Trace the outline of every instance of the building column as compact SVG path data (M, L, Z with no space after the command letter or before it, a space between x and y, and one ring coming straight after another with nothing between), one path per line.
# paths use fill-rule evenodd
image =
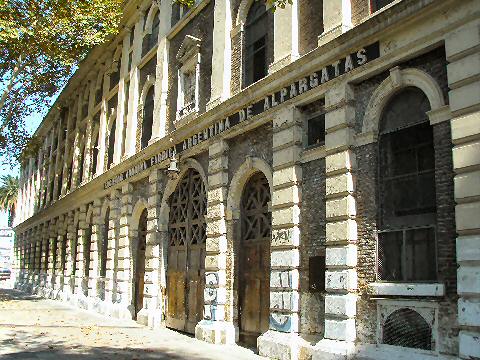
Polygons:
M354 195L354 184L355 156L352 149L353 141L355 112L351 102L353 98L353 90L349 85L344 83L336 86L326 93L325 102L326 113L325 118L326 135L325 139L326 161L326 269L325 280L326 284L325 309L325 331L324 338L315 347L314 359L322 359L326 356L333 359L346 359L349 353L353 350L356 337L356 330L355 319L356 315L357 263L357 253L356 238L357 234L356 213L356 201Z
M457 276L459 340L459 358L464 359L480 358L480 176L480 34L480 21L476 20L462 26L446 36L445 45L448 64L447 68L448 76L450 109L452 113L451 125L453 146L454 190L456 207L455 211L457 236L457 261L458 265Z
M212 62L211 87L211 99L207 105L207 110L211 109L230 97L231 65L231 42L230 33L232 29L231 0L225 0L223 1L215 2L214 9L213 49Z
M102 238L102 232L103 222L101 218L101 209L102 203L100 199L95 199L93 204L92 217L92 223L91 250L90 267L88 285L88 296L92 301L94 303L94 300L101 295L101 288L99 283L100 279L99 277L100 263L100 253ZM89 308L94 305L90 305L89 303Z
M133 287L133 283L131 267L131 250L132 237L130 233L130 220L133 209L132 200L133 202L133 194L132 196L133 186L128 183L122 186L119 228L117 275L117 291L123 308L128 308L132 306L133 300L133 295L132 291ZM131 312L128 313L131 319Z
M271 207L272 211L272 234L270 258L271 269L270 274L270 330L259 337L257 342L260 355L281 359L297 359L299 355L299 348L301 340L298 335L299 329L299 275L300 257L299 253L300 237L300 218L302 171L300 161L302 134L300 123L295 114L295 108L291 106L280 110L274 114L273 123L273 182Z
M269 73L275 72L299 58L299 19L298 17L299 13L298 0L292 0L291 4L287 4L284 9L274 12L274 61L270 66Z
M83 295L83 290L85 267L85 258L84 254L85 240L85 236L87 229L86 218L87 206L83 205L79 207L78 222L78 231L76 245L77 248L76 253L76 269L74 279L74 293L78 296Z
M136 67L141 59L143 35L144 17L145 16L141 15L134 28L133 54L132 58L131 73L126 76L130 76L129 88L128 107L127 123L125 151L125 157L133 156L136 152L136 142L137 138L136 134L137 130L138 122L137 116L139 103L139 96L140 70Z
M54 284L55 282L54 278L55 274L55 265L56 267L55 261L58 261L58 249L55 260L54 257L54 249L56 245L56 223L55 218L49 222L48 231L49 250L48 257L47 279L46 283L46 287L50 289L50 290L54 288Z
M226 315L227 291L226 285L227 241L227 227L225 210L227 206L228 182L228 144L220 139L209 147L209 154L207 208L206 223L207 221L205 270L204 309L204 320L198 323L195 329L195 338L217 344L235 344L235 327L231 321L225 321Z
M163 253L163 249L161 249L161 234L158 230L158 220L163 193L163 170L156 169L151 171L149 175L149 188L147 226L145 261L144 290L144 295L143 306L137 316L137 321L151 327L161 327L163 320L163 312L162 293L161 288L165 289L165 285L160 278L160 260Z
M43 224L42 229L41 239L42 243L41 250L41 266L40 285L42 288L46 288L47 284L48 261L47 256L47 250L49 253L49 229L48 222L47 222Z
M116 282L117 274L117 256L116 252L118 248L117 244L119 224L119 218L120 212L119 203L120 201L118 192L114 191L110 197L110 212L107 245L107 255L105 281L105 302L109 304L117 302L117 280Z
M168 63L169 41L167 35L171 28L170 22L172 6L168 1L162 1L160 4L160 13L163 19L168 20L160 22L158 47L157 52L157 61L155 81L155 89L154 114L151 144L167 134L167 126L166 122L167 116L168 74Z
M323 20L324 30L318 39L318 46L322 46L352 28L351 11L351 3L347 0L323 0Z
M42 245L42 232L41 227L37 227L37 228L34 235L35 257L35 262L34 273L35 274L34 281L34 286L38 287L39 286L41 285L41 267Z

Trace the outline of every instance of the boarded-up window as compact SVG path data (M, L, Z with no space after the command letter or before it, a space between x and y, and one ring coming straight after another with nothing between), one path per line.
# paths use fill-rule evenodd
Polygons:
M255 1L250 8L247 17L245 28L245 59L244 63L245 67L245 72L244 85L247 86L265 77L268 71L267 55L268 39L268 19L265 4L260 1Z
M320 292L325 290L325 272L326 268L325 255L318 256L314 256L309 258L309 290L313 292Z

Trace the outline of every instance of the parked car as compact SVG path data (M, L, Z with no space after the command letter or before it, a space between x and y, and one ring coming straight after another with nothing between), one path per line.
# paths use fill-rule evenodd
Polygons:
M11 275L11 270L7 268L0 268L0 281L3 280L9 279Z

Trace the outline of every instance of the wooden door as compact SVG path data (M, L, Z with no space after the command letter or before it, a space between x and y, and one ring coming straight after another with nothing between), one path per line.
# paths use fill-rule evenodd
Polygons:
M267 331L269 327L270 265L271 213L269 211L269 205L271 198L268 181L262 173L257 173L251 177L244 189L241 206L241 224L242 228L241 243L239 250L239 259L240 263L239 276L239 317L240 341L250 345L256 345L256 339L262 333Z
M199 173L193 169L189 169L178 185L170 200L169 235L168 265L167 270L167 293L168 297L167 326L194 334L195 325L203 318L203 296L205 273L204 269L206 230L205 218L206 210L206 197L204 183Z
M137 317L138 313L143 307L144 287L145 263L146 240L147 228L147 210L145 209L142 213L140 217L138 229L138 239L136 255L135 268L135 299L134 303L135 309L135 318Z

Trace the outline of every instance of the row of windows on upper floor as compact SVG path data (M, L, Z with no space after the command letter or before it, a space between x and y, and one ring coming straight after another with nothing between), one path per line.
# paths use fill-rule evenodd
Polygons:
M267 75L273 34L269 34L272 28L268 20L268 12L263 2L253 2L248 12L245 28L245 38L243 67L244 71L243 85L247 86L261 79ZM198 110L199 87L198 83L200 75L199 61L191 61L192 52L184 48L184 53L190 54L189 58L182 58L180 51L177 58L186 65L180 67L178 74L178 91L176 121L180 120ZM97 165L99 161L100 134L99 127L99 106L104 96L103 81L97 81L98 85L95 92L94 102L97 113L94 117L94 135L92 139L93 146L88 150L85 146L80 150L77 183L81 184L85 176L89 178L97 172ZM146 147L152 135L154 102L154 88L152 85L144 98L143 113L140 132L139 149ZM142 43L142 59L158 44L160 17L157 10L150 22L145 21L144 35ZM322 113L310 117L307 126L306 144L311 145L322 143L324 138L324 124ZM105 146L107 150L106 166L107 170L114 162L114 152L116 137L117 118L110 122L106 133ZM117 49L111 69L110 76L110 90L114 89L120 81L122 52ZM75 125L66 123L67 113L65 109L61 115L63 125L58 133L59 138L64 137L60 150L64 150L66 146L73 147L73 132L68 139L64 134ZM175 5L172 14L172 21L176 22L188 12L185 7ZM127 73L131 72L134 37L133 30L130 34L129 44ZM372 0L371 9L376 10L392 2L392 0ZM83 95L81 109L82 118L87 115L89 107L88 96ZM124 120L121 143L121 155L125 155L126 115ZM62 139L58 141L53 140L45 152L46 156L56 150ZM67 175L68 182L67 189L72 188L72 165L69 165ZM187 36L190 40L190 48L198 48L198 39ZM86 172L83 171L88 153L90 153L91 160ZM54 199L53 186L50 183L50 202ZM125 107L128 102L128 86L125 86ZM58 189L63 181L63 174L57 177L59 182Z

